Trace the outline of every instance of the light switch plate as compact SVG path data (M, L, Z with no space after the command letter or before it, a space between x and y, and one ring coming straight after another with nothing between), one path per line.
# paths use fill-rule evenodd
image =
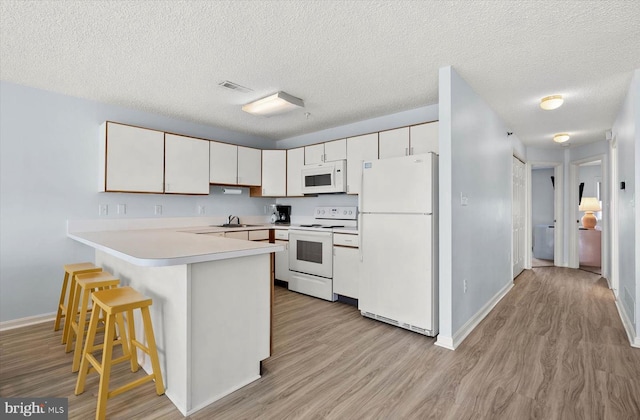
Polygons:
M118 204L117 207L117 214L122 215L126 214L126 204Z
M154 210L154 214L157 215L161 215L162 213L162 205L155 205Z
M108 205L106 204L100 204L99 207L99 214L100 216L104 216L108 215Z

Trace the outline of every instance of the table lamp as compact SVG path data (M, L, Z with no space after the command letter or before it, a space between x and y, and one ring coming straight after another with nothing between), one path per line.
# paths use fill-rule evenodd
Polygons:
M583 197L580 203L579 207L579 211L586 212L582 218L582 224L584 228L589 229L594 229L597 223L597 219L593 213L601 210L600 203L596 197Z

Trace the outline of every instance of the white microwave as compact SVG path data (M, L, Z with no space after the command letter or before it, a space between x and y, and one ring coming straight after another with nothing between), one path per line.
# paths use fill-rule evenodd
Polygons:
M302 194L332 193L342 193L346 192L346 160L333 161L310 165L305 165L302 169Z

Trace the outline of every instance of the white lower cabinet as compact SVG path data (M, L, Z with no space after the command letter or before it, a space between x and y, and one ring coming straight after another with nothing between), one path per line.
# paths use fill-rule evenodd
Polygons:
M358 236L347 234L334 234L333 261L333 293L357 299L359 298L360 268L360 258L358 244Z
M282 245L286 248L284 251L278 252L275 253L275 278L278 280L289 282L290 278L289 261L289 242L284 240L275 240L275 244Z

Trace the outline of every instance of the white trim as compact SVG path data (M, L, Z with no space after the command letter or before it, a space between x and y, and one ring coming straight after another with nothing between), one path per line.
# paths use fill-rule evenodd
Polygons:
M620 316L623 326L626 332L631 346L640 348L640 337L636 336L636 334L633 325L626 312L620 304L618 299L615 300L616 307Z
M451 350L455 350L479 324L490 312L505 295L510 291L514 284L511 280L506 286L502 289L470 319L454 334L453 338L449 337L441 337L439 334L435 345Z
M449 350L455 350L455 348L453 344L453 338L449 337L445 337L440 334L437 336L437 340L434 344L437 346L442 347Z
M18 328L39 324L47 322L54 322L56 315L55 311L51 313L43 314L39 315L31 316L23 318L0 322L0 331L6 331Z

